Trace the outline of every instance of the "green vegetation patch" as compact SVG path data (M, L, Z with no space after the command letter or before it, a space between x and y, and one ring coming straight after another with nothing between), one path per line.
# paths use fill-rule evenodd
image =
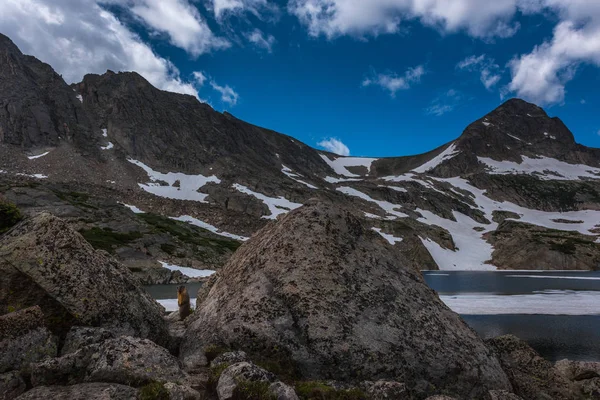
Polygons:
M53 190L54 194L62 200L67 202L75 206L98 210L99 208L93 205L88 203L89 198L90 200L90 195L86 193L72 191L68 192L64 192L56 190Z
M316 381L304 381L302 382L297 382L295 386L296 392L300 399L305 400L366 400L367 398L366 394L361 390L356 388L345 390L338 390L322 382Z
M244 381L239 382L234 391L232 396L232 400L276 400L277 398L269 389L270 383L266 382L258 381L248 381L244 380Z
M103 228L95 227L85 230L81 230L80 232L85 239L96 249L102 249L114 254L115 248L123 247L135 240L142 238L143 235L139 232L135 231L124 233L115 232L109 228Z
M23 217L19 209L13 204L0 198L0 234L1 234L7 231L19 222Z
M141 400L169 400L170 398L169 392L167 390L161 383L157 382L153 382L142 387L139 392L138 399Z
M238 241L211 237L207 237L208 235L213 236L214 234L206 230L184 222L178 221L153 213L136 214L137 216L153 227L155 232L170 234L185 243L213 249L219 254L225 254L229 252L234 252L241 245Z

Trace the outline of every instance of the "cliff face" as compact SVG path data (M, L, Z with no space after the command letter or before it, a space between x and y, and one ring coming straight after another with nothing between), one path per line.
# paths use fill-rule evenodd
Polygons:
M82 82L69 87L49 66L21 53L7 37L0 38L0 171L3 195L29 213L46 210L66 218L78 231L115 231L105 248L148 281L169 280L157 261L218 269L240 243L270 221L301 206L311 198L325 199L363 216L366 223L395 245L417 269L561 268L550 261L560 259L560 264L575 269L597 269L600 210L600 150L578 145L561 119L549 117L542 108L514 98L468 126L456 140L424 154L409 157L371 158L341 157L312 148L288 136L243 122L230 114L218 112L190 96L160 91L134 72L87 75ZM528 266L506 255L518 251L518 230L499 229L498 212L528 231L552 230L576 233L550 236L545 242L530 241L530 250L546 262ZM584 257L580 245L573 251L564 251L575 236L589 244ZM147 214L134 214L117 203L125 203ZM169 218L193 223L189 230Z

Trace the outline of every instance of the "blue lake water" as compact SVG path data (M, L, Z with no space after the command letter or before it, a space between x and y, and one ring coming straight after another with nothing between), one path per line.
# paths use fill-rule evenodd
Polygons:
M428 285L438 292L441 299L452 309L461 315L466 322L484 338L489 338L504 334L513 334L525 340L543 356L552 361L563 359L600 361L600 272L538 271L499 271L495 272L459 271L425 271L423 275ZM149 293L168 309L176 309L176 285L153 285L145 287ZM194 295L202 284L188 284L188 292Z

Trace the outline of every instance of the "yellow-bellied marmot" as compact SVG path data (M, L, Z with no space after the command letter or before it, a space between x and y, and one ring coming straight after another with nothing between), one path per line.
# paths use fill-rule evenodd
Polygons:
M188 294L187 290L185 286L179 286L177 290L177 294L179 310L179 317L182 321L191 314L190 298Z

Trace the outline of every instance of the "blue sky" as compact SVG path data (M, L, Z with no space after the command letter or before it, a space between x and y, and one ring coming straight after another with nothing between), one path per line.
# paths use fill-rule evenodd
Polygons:
M10 0L0 19L0 32L9 35L23 51L51 64L70 82L80 80L85 72L103 73L106 69L138 71L157 87L198 96L219 111L225 110L246 121L293 136L313 146L333 137L346 146L351 155L394 156L425 152L456 138L469 123L480 117L511 97L521 97L543 106L551 116L559 116L573 132L578 142L600 148L600 92L600 2L581 0L497 0L492 2L473 0L373 0L369 2L342 0L196 0L82 0L75 5L71 0ZM346 153L341 143L336 151Z

